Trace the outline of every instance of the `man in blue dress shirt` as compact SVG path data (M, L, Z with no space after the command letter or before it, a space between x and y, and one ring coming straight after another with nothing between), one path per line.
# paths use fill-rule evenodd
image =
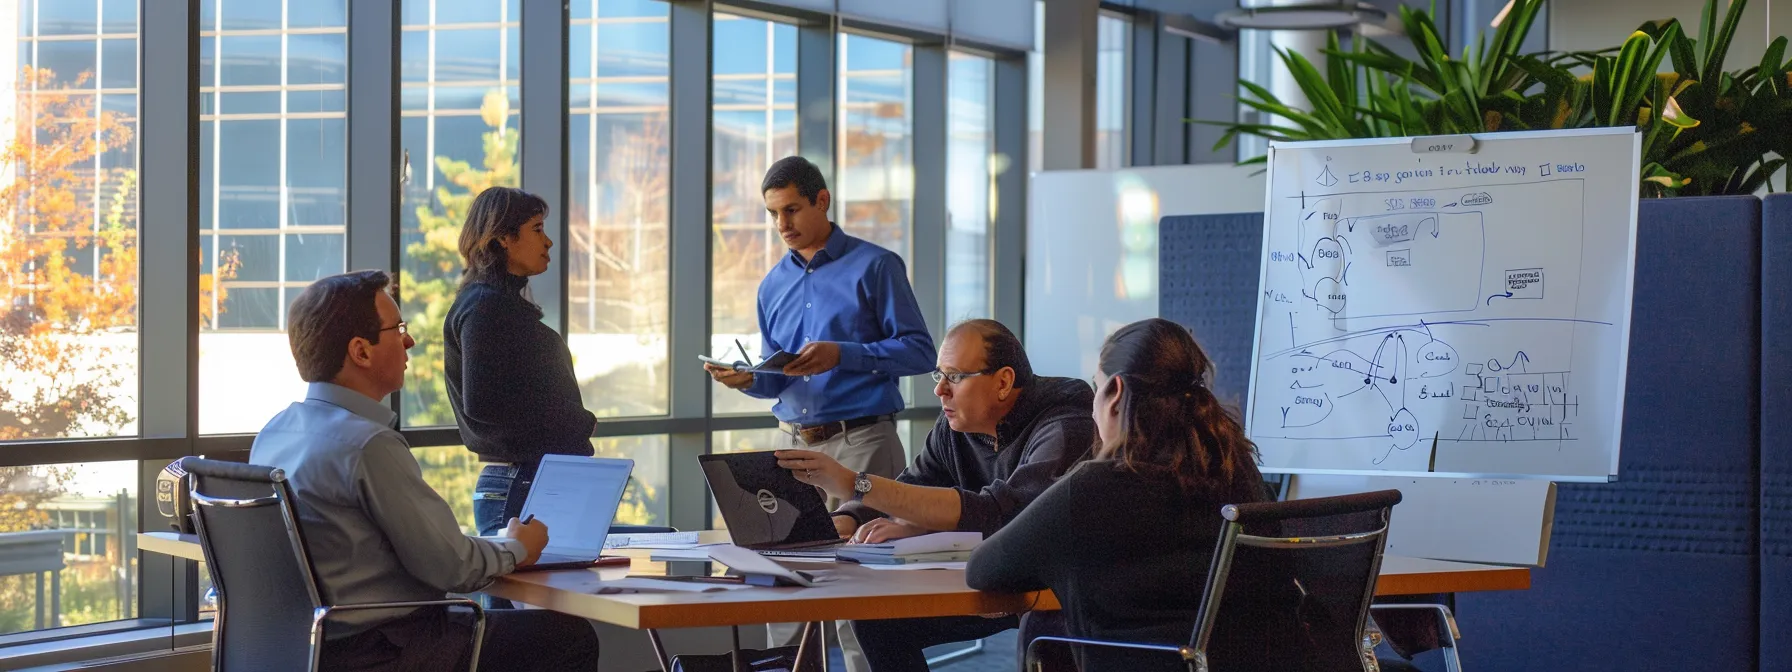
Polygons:
M790 252L766 274L758 290L757 307L763 355L784 351L797 354L780 375L735 371L727 367L705 365L714 380L754 397L778 400L772 409L789 441L777 448L801 448L823 452L854 471L893 479L908 463L892 417L904 407L898 384L900 378L929 372L933 367L936 350L907 278L905 264L896 253L847 234L827 217L832 200L820 168L798 155L773 163L761 184L765 204ZM842 633L850 669L860 669L849 633ZM783 639L783 628L773 628L773 639Z

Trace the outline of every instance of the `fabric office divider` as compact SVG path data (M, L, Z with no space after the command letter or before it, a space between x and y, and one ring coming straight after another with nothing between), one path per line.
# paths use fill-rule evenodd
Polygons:
M1263 213L1174 216L1159 220L1159 316L1188 327L1216 367L1213 391L1222 401L1242 408L1248 391L1261 270Z
M1762 672L1792 672L1792 578L1792 289L1792 260L1785 255L1792 254L1792 194L1769 195L1763 202L1762 261L1761 425L1760 558L1760 659Z
M1531 590L1458 595L1457 615L1463 631L1462 658L1481 670L1753 670L1760 655L1758 529L1758 439L1761 372L1761 204L1753 197L1645 199L1641 207L1619 483L1559 485L1548 567L1534 571Z

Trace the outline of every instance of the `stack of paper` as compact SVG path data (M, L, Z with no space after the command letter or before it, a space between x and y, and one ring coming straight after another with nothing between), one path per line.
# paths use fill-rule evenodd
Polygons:
M838 559L866 564L907 564L929 562L956 562L968 560L971 553L982 540L982 534L978 532L940 532L875 544L847 544L840 547L835 554Z

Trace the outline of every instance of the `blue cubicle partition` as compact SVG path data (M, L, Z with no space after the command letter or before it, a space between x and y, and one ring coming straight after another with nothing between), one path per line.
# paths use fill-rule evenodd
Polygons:
M1792 289L1792 260L1785 255L1792 254L1792 194L1769 195L1763 203L1762 262L1761 424L1760 559L1761 591L1760 599L1761 669L1765 672L1792 672Z
M1257 297L1260 281L1263 214L1259 213L1162 217L1159 226L1159 316L1188 327L1216 367L1213 389L1219 398L1242 409L1250 381Z
M1531 590L1457 596L1463 659L1477 670L1756 669L1764 633L1780 633L1768 639L1792 640L1792 618L1770 632L1761 619L1759 487L1762 370L1762 209L1754 197L1642 201L1619 483L1560 485L1548 567L1534 571ZM1190 326L1221 367L1220 389L1243 396L1248 380L1259 268L1261 215L1166 218L1160 232L1160 315ZM1792 249L1792 229L1780 228L1778 249ZM1792 428L1783 399L1780 426ZM1783 552L1780 567L1792 569Z

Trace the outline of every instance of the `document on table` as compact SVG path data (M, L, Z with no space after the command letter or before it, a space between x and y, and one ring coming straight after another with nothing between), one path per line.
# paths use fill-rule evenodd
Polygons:
M611 534L606 537L603 548L643 548L647 549L670 548L695 548L701 546L697 532L675 532L669 533Z
M707 581L688 581L635 577L625 578L600 582L598 587L593 593L600 594L654 593L675 592L694 592L701 593L739 590L751 587L743 583L722 583Z
M881 571L947 570L965 570L968 562L960 561L955 562L930 562L903 564L860 564L863 568Z

